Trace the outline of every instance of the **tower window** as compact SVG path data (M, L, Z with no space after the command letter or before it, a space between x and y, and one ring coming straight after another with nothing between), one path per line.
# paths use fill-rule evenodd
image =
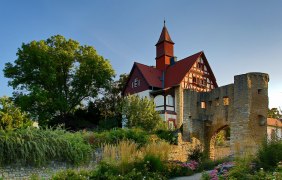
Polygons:
M262 89L258 89L258 94L262 94Z
M229 104L229 98L228 97L224 97L223 100L223 104L224 106L228 106Z
M206 108L206 102L202 101L201 104L201 108L204 109Z

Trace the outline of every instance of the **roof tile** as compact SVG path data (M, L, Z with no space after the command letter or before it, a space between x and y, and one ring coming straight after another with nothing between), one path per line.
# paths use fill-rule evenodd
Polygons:
M147 82L150 86L155 87L162 88L162 80L161 82L162 75L162 71L159 70L154 67L149 66L135 62L135 64L141 72L143 76Z

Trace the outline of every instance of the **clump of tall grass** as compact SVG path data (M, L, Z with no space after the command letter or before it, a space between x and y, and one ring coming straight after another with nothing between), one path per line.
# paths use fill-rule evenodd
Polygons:
M143 156L148 155L153 155L160 158L163 162L164 161L168 160L168 157L170 150L171 147L168 142L162 140L160 141L155 142L145 145L142 150L143 154Z
M91 154L91 148L89 144L85 142L81 133L79 132L75 133L71 133L66 131L62 129L44 129L28 128L26 129L19 129L12 131L0 131L0 165L6 165L15 163L19 163L25 165L43 165L51 161L61 161L77 165L80 164L85 163L90 160Z
M170 150L170 146L168 142L162 141L154 142L150 143L145 146L141 148L138 148L138 144L132 141L127 140L123 140L118 143L118 144L114 145L110 144L105 144L103 147L103 156L102 160L108 163L113 163L117 164L124 163L130 163L138 160L143 158L147 155L153 155L160 158L162 161L166 161L168 159L168 155Z
M140 167L140 163L143 168L148 167L147 162L150 161L149 163L152 164L156 161L162 165L163 162L167 161L170 148L170 146L168 142L162 141L154 142L150 143L143 147L139 148L138 144L132 141L127 140L123 140L121 141L115 145L111 144L105 144L103 147L103 154L102 161L105 163L117 168L120 173L124 174L129 170L134 168L134 165L139 164Z

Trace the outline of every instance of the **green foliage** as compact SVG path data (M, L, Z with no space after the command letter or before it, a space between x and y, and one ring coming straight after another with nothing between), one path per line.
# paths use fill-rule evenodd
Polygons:
M54 129L56 130L49 129L41 130L33 128L28 128L26 129L18 129L10 132L0 131L0 165L6 165L16 163L20 163L24 165L42 165L47 163L51 161L64 161L73 164L77 165L88 162L91 156L91 148L89 144L84 141L83 137L80 132L74 133L69 133L64 130L60 129Z
M155 111L155 106L154 102L146 98L140 98L137 96L126 96L123 103L122 110L123 114L126 115L127 122L126 126L130 128L135 127L141 128L147 131L151 131L155 129L161 121L161 118L158 112Z
M196 172L191 169L187 167L183 166L183 163L175 162L168 162L166 165L168 176L172 178L174 177L185 176L189 176L195 173Z
M204 159L205 155L203 151L203 147L202 146L198 144L199 145L197 145L192 149L189 151L188 158L189 160L193 160L199 162L200 162Z
M136 162L130 166L128 166L132 168L127 169L127 171L123 173L121 172L117 166L105 163L100 163L98 166L98 168L91 172L90 180L91 179L110 180L128 180L137 179L160 180L164 180L168 178L164 176L159 172L152 172L147 170L146 166L139 166L135 164L138 162ZM133 168L136 167L138 168Z
M90 176L90 171L83 170L79 171L76 171L71 169L67 169L67 170L60 171L57 173L53 175L51 179L54 180L69 180L67 179L72 180L88 180Z
M110 129L114 127L121 127L122 113L122 92L128 77L128 75L126 74L121 74L119 80L111 82L111 85L109 89L103 93L103 97L95 101L94 104L94 108L95 106L99 114L99 128L102 129ZM93 105L88 107L91 108Z
M262 180L281 180L282 178L282 171L280 172L275 172L277 171L272 172L268 172L263 170L264 169L260 169L260 170L256 172L252 175L253 174L249 174L248 177L249 179Z
M18 108L17 108L11 100L11 99L5 96L0 98L0 130L12 130L20 128L25 128L32 125L32 121L28 118L27 114L23 112Z
M29 179L32 180L40 180L40 176L37 174L33 174L31 175L30 175Z
M95 98L103 88L108 88L114 72L108 60L97 54L96 50L90 46L81 46L78 42L71 39L66 40L63 36L58 35L48 38L47 40L33 41L27 44L23 43L17 54L18 58L13 63L6 63L4 71L4 76L11 79L8 84L14 88L14 94L16 102L22 109L31 113L36 118L38 118L40 123L44 123L47 119L51 119L56 116L63 117L73 111L84 100L88 98Z
M85 140L89 142L93 147L98 147L102 145L103 144L116 144L120 141L125 139L134 141L136 143L140 146L144 146L149 141L149 137L148 133L140 129L123 129L119 128L117 129L113 129L109 131L97 132L85 132L84 135Z
M235 165L228 173L228 177L230 177L238 179L238 180L249 179L249 174L251 174L253 170L251 164L253 160L253 158L251 157L249 157L245 156L247 157L242 157L238 159L236 159L235 164Z
M259 150L257 155L258 161L261 167L267 170L274 169L277 165L278 162L282 161L282 140L274 140L268 142L266 141L264 142Z
M155 131L155 133L159 138L164 140L170 143L171 144L177 145L178 141L177 142L178 136L175 131L168 130L164 130L163 129Z
M268 109L268 115L267 113L268 117L269 118L273 118L278 119L282 118L282 114L281 109L279 111L278 108L270 108L272 109Z
M102 130L110 130L114 128L121 127L121 114L120 117L108 117L105 119L99 119L99 129Z
M222 130L216 135L216 139L215 144L221 146L219 145L223 145L224 141L226 140L225 137L225 132L226 131Z
M203 159L200 164L199 170L210 170L214 168L216 166L225 162L229 162L230 160L231 159L227 157L225 158L213 160L206 158Z
M164 170L164 165L162 161L161 162L161 158L155 155L151 154L146 154L144 158L144 163L149 172L163 172Z

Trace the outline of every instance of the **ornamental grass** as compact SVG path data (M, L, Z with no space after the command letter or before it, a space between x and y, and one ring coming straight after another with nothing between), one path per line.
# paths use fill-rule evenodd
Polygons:
M0 131L0 165L6 165L18 163L22 165L33 165L37 166L46 164L51 161L59 161L66 162L72 164L77 165L85 163L89 161L91 157L91 148L89 144L85 142L80 132L75 133L71 133L66 131L62 129L44 129L29 128L25 129L19 129L12 131Z

